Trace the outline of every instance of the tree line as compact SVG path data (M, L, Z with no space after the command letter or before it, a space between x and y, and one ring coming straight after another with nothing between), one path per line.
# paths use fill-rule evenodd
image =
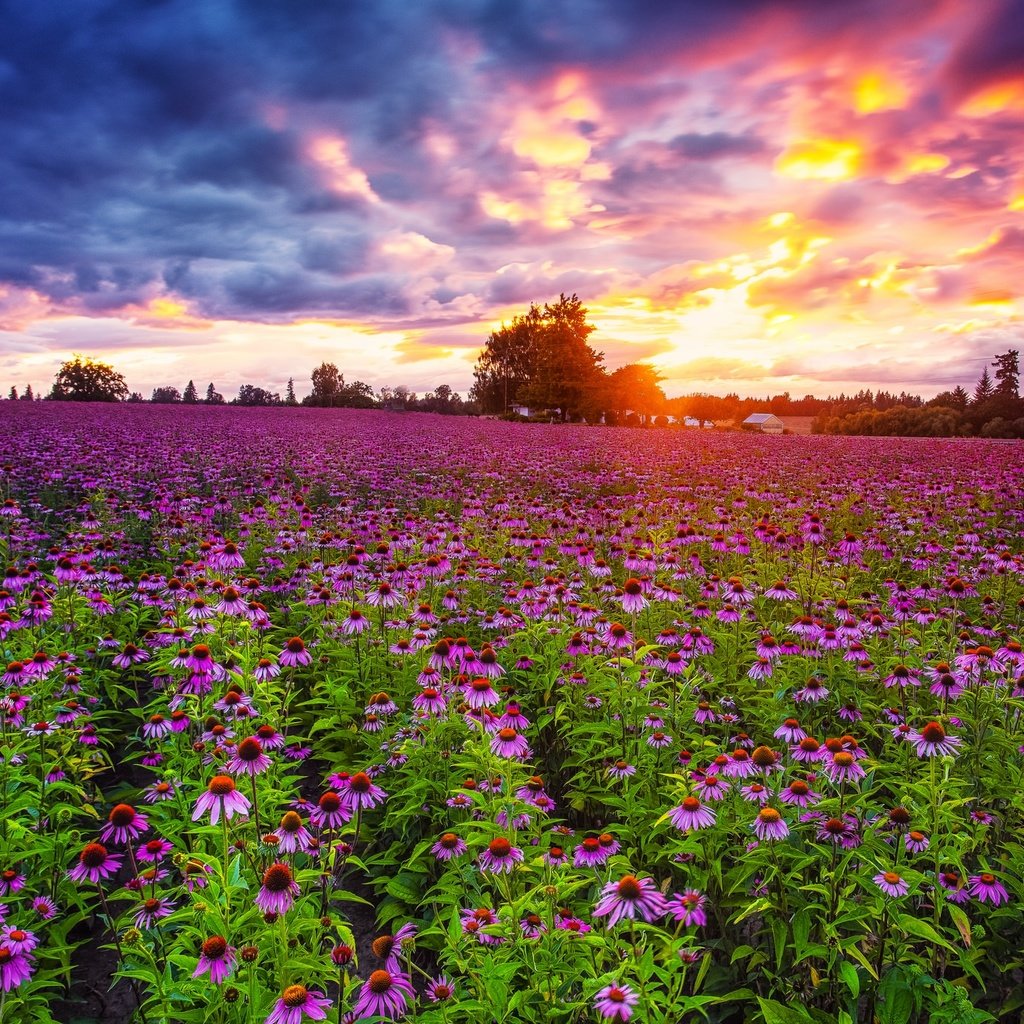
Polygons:
M863 390L851 395L794 398L787 393L755 399L697 393L666 399L656 369L638 362L608 372L603 365L603 354L592 349L588 340L595 329L578 297L562 295L554 304L531 305L528 311L490 334L474 368L474 384L466 401L444 383L421 397L405 386L373 388L359 379L348 383L336 364L324 361L310 373L310 393L299 400L291 377L283 395L255 385L241 384L237 396L227 401L211 381L202 393L190 379L182 391L167 385L154 388L149 402L160 404L370 408L461 415L496 415L631 425L667 425L669 418L701 424L738 424L752 412L814 417L812 428L817 433L897 435L1024 437L1024 403L1019 394L1019 352L1014 349L994 357L992 374L986 365L972 393L959 386L928 401L911 393ZM77 356L61 365L47 399L58 401L146 401L140 393L129 391L123 376L109 364ZM38 400L30 385L21 396L13 386L7 397L13 400Z
M62 364L45 399L53 401L112 402L199 405L278 406L295 407L380 408L459 415L476 415L479 411L475 403L467 402L446 383L421 396L404 386L383 386L376 391L367 383L357 380L348 383L335 364L326 361L311 372L311 392L300 400L296 393L294 378L289 378L284 395L256 385L242 383L235 398L227 399L212 383L201 393L192 379L181 390L169 384L154 388L148 401L140 392L130 392L122 374L109 364L86 357L76 356ZM7 399L33 401L42 398L28 385L21 396L13 385Z
M972 394L961 386L942 392L926 403L918 399L900 402L881 408L862 404L858 407L835 409L817 417L813 426L816 432L834 434L896 436L977 436L996 438L1024 438L1024 402L1019 393L1020 370L1018 349L994 356L992 375L985 366Z

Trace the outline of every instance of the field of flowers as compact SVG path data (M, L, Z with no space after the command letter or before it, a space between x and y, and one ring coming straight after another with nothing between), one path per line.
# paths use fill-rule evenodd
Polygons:
M757 436L506 424L371 412L0 403L0 642L0 1022L128 1020L189 1023L417 1020L427 1024L559 1021L948 1024L1019 1019L1024 1009L1024 652L1024 446L997 442ZM111 985L122 994L120 1017L99 1010Z

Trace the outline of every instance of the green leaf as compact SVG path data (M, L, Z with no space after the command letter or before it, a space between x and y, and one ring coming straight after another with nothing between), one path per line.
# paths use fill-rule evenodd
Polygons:
M758 1001L762 1013L764 1024L808 1024L812 1019L804 1009L796 1006L788 1006L770 999L758 997Z
M878 1008L879 1018L882 1024L908 1024L913 1010L913 995L901 970L893 967L884 977L879 987L879 995L882 1001Z
M936 931L933 925L926 921L908 914L898 916L897 923L905 932L954 952L954 947Z
M851 993L851 997L855 1000L859 997L860 989L860 983L859 976L855 967L848 960L841 960L839 963L839 972L842 979Z

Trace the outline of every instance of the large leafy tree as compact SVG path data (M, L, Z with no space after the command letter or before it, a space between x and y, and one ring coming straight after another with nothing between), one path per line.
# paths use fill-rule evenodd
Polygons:
M49 396L50 400L112 402L123 401L128 397L129 391L123 376L108 364L86 357L76 356L63 364L57 374Z
M344 378L334 363L324 362L313 370L311 376L312 390L307 403L316 406L332 406L341 404L339 399L345 386Z
M477 361L474 371L475 382L471 391L471 397L487 413L505 413L523 399L521 394L535 377L537 370L537 354L540 336L544 328L543 310L532 303L526 315L516 315L510 323L491 333Z
M607 406L618 415L631 411L639 415L644 422L664 411L666 401L664 393L659 383L661 376L652 366L640 363L634 363L618 368L608 376Z
M524 403L532 407L557 410L563 419L594 415L601 407L603 382L602 355L591 348L587 340L595 328L587 322L587 311L576 294L568 297L562 294L557 302L540 308L534 303L525 315L518 316L490 335L474 369L475 383L470 396L486 412L507 412L515 403Z

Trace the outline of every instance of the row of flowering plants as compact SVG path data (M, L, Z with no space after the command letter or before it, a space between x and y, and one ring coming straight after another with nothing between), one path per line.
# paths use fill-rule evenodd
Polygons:
M298 410L254 423L247 411L29 408L4 424L12 454L0 477L0 631L4 669L0 705L0 1021L50 1021L77 1012L86 978L123 989L138 1021L525 1021L976 1022L1016 1018L1024 1004L1022 889L1024 524L1021 449L983 442L714 438L617 432L614 455L602 430L402 420L402 444L386 414Z

